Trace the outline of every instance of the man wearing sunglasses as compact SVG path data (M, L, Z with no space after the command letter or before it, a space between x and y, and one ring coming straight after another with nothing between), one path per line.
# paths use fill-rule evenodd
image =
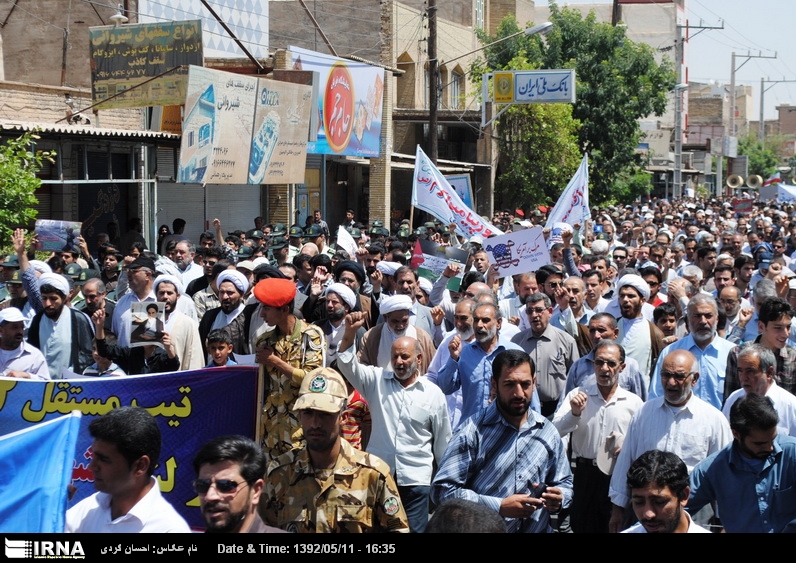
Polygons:
M609 493L613 506L608 531L617 532L627 527L624 517L625 510L631 500L627 486L627 472L633 461L646 451L657 449L674 453L683 460L690 471L700 462L732 441L732 437L728 421L719 410L694 394L697 383L702 384L700 365L695 356L689 350L675 349L663 357L658 375L663 391L662 396L650 399L636 412L631 421L611 478Z
M205 443L192 461L198 478L192 484L199 498L200 508L208 533L283 533L283 531L266 525L257 513L257 506L263 489L266 464L264 454L258 445L250 439L242 436L222 436Z
M644 404L641 398L619 386L619 375L625 367L625 353L623 348L613 340L604 339L598 341L593 352L593 375L566 395L552 420L562 438L571 433L572 459L575 463L574 474L574 495L571 510L571 525L574 533L607 533L611 510L611 505L608 494L611 473L632 416Z

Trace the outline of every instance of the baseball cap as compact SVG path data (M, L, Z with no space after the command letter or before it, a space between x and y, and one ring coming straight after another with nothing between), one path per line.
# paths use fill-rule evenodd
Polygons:
M324 234L324 230L321 226L317 224L313 224L308 227L305 232L305 236L314 238L320 236Z
M156 266L154 260L143 255L142 254L126 267L129 270L134 270L140 268L146 268L154 272L156 271Z
M297 411L308 409L331 413L339 413L345 405L348 395L345 383L341 375L336 371L326 366L312 371L303 378L297 399L292 410Z
M268 247L272 250L279 250L283 248L288 245L288 243L286 239L282 238L274 238Z
M20 268L18 256L14 254L15 255L9 255L6 260L1 263L0 262L0 266L4 267L13 268Z
M96 279L100 278L100 271L93 269L82 269L79 274L77 278L74 282L74 284L80 286L92 279Z
M64 273L75 281L78 278L82 270L82 268L79 264L75 263L71 263L66 265Z

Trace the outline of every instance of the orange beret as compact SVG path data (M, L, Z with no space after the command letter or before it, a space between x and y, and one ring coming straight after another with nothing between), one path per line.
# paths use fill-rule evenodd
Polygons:
M253 292L256 299L266 305L273 307L282 307L294 300L296 293L296 287L293 281L288 279L272 278L268 278L262 280L255 285Z

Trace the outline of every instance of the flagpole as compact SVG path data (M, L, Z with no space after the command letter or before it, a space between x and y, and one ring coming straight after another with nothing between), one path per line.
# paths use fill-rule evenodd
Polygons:
M410 219L409 217L410 225L410 235L414 230L413 222L414 212L414 205L410 205Z

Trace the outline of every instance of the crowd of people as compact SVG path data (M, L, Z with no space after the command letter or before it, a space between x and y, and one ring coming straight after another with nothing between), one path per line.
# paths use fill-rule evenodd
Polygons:
M183 237L183 219L161 228L156 252L132 235L129 248L100 234L95 257L83 238L45 262L33 259L23 230L14 232L13 251L1 265L7 298L0 308L0 367L4 376L47 380L79 373L101 377L159 373L256 362L266 382L259 444L243 436L219 436L196 453L194 485L208 531L231 532L665 532L784 532L796 526L796 388L796 276L790 267L796 253L796 206L756 203L751 213L737 213L728 200L651 201L591 210L590 220L556 232L547 231L550 264L502 279L481 237L461 238L453 226L430 221L413 230L408 223L363 225L349 209L343 226L358 245L354 254L335 244L319 210L304 225L267 224L258 216L252 230L224 232L219 220L195 242ZM91 422L96 494L68 510L67 531L188 531L184 520L162 499L152 472L161 454L157 424L142 409L124 408ZM467 251L466 263L450 262L436 281L419 277L410 260L417 238ZM549 208L497 212L490 222L507 232L544 225Z

